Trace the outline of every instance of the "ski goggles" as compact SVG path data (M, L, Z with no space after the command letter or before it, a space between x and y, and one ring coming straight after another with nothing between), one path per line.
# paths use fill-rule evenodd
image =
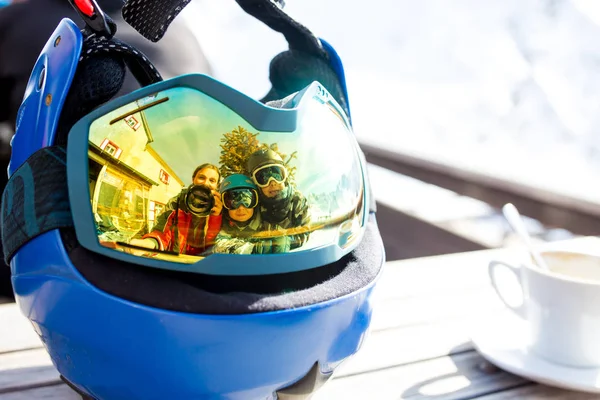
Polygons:
M248 209L255 208L258 204L258 195L256 190L248 188L240 188L238 189L234 189L228 190L222 193L222 199L223 207L229 210L234 210L242 206Z
M277 164L268 164L258 168L252 173L252 177L257 186L262 187L267 187L273 182L280 184L285 182L287 178L287 170L284 166Z
M317 81L293 96L283 108L274 108L256 101L209 77L202 75L187 75L154 84L103 105L75 124L69 134L67 149L67 170L69 197L77 239L83 247L103 255L147 267L220 275L256 275L291 272L313 268L339 260L359 244L366 226L368 201L364 177L365 164L346 116L330 94ZM189 200L194 170L207 163L214 167L202 173L219 175L221 179L237 172L257 180L258 190L235 190L221 194L222 208L204 192L197 192L193 202ZM238 237L230 228L223 236L222 215L243 205L253 216L252 234L245 232ZM264 148L275 149L282 164L264 163L250 172L247 162L252 155ZM237 254L234 247L244 244L245 254ZM267 187L272 180L282 184L278 188ZM234 246L222 245L222 240L233 240ZM231 254L222 253L214 249L230 249Z

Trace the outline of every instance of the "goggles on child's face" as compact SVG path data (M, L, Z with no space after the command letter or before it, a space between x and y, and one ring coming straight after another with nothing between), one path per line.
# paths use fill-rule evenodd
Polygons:
M222 199L223 205L226 209L230 210L234 210L242 206L248 209L255 208L258 204L258 195L256 190L248 188L240 188L228 190L222 193Z

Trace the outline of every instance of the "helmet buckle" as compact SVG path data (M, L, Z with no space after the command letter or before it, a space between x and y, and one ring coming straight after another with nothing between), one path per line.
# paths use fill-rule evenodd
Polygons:
M104 11L99 6L95 0L69 0L70 3L75 9L85 23L89 32L88 36L95 35L99 37L105 37L108 39L112 38L116 32L116 26Z

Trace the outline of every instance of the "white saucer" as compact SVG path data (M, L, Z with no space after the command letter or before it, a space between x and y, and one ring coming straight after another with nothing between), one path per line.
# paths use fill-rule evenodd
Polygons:
M596 393L600 393L600 368L574 368L553 363L527 350L525 341L527 336L525 323L521 319L507 311L500 314L492 320L487 320L472 331L471 339L478 352L487 360L503 370L536 382L567 389Z

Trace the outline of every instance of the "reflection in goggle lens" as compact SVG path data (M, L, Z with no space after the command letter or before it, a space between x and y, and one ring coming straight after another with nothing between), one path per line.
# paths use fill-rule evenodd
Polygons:
M91 210L95 217L97 237L100 245L136 256L181 263L194 263L215 253L246 254L272 254L320 248L330 245L346 248L357 240L363 222L364 196L360 161L353 144L353 136L332 106L310 98L294 132L257 131L237 113L202 92L178 86L132 102L96 119L90 126L88 140L88 176ZM220 198L214 188L193 183L198 175L222 185Z
M187 193L185 197L185 204L188 210L193 214L200 216L207 216L211 211L214 205L214 198L211 192L211 189L205 186L201 185L193 185L189 187L189 188Z
M285 180L287 175L287 171L285 167L280 165L269 165L256 170L254 174L255 181L261 188L269 185L271 179L278 183L283 183Z
M242 206L249 209L257 206L258 202L258 196L255 190L251 189L244 188L240 189L235 189L227 191L223 193L223 206L227 209L234 210Z

